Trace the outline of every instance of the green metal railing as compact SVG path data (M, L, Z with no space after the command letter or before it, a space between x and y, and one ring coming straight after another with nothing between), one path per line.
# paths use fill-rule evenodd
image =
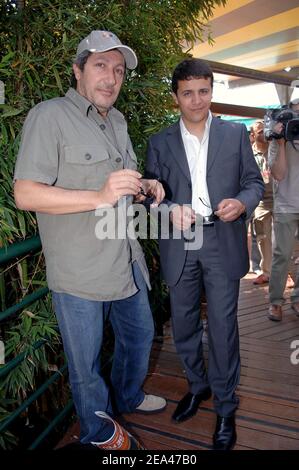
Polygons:
M0 433L6 431L9 427L19 416L25 409L35 401L56 381L67 371L67 365L66 363L47 380L26 400L4 420L0 424ZM18 257L41 250L41 244L39 236L35 236L24 241L16 243L0 249L0 266L8 263ZM0 313L0 321L4 320L48 294L49 289L45 287L25 296L22 301L12 306ZM30 445L29 449L34 449L38 447L54 428L73 408L73 403L71 399L67 404L53 419L37 438ZM6 364L0 368L0 378L4 377L21 363L35 350L39 348L46 343L47 338L40 340L33 344L29 350L18 355Z
M24 255L29 253L33 253L41 249L41 242L39 236L35 236L20 242L15 243L7 246L0 249L0 266L7 263L16 258ZM20 303L16 304L4 311L0 313L0 321L5 319L43 297L49 292L48 288L42 288L24 297Z
M24 297L24 298L20 303L16 304L11 307L0 313L0 321L1 321L7 318L13 314L21 310L30 305L37 300L38 300L43 297L49 292L49 288L42 288Z
M39 236L34 236L23 241L14 243L14 244L3 247L0 250L0 265L8 262L15 258L31 252L35 252L41 249L41 242Z

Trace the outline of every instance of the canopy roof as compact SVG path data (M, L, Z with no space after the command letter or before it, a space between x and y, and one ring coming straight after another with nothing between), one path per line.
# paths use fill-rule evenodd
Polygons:
M227 0L226 6L215 7L213 16L208 25L208 29L214 41L211 45L204 37L204 42L197 42L189 51L193 56L209 61L214 72L215 82L223 82L227 90L225 99L211 104L213 112L221 114L228 114L259 118L263 117L265 110L254 108L252 104L242 105L243 101L239 100L234 104L229 98L233 89L266 82L274 84L281 104L288 103L295 85L299 87L299 0ZM273 102L266 102L270 107Z
M192 55L203 59L266 72L289 76L298 77L299 73L299 0L228 0L225 7L216 7L214 15L209 24L211 35L215 42L212 46L209 42L197 43L191 51ZM290 72L285 71L285 67L292 67ZM237 80L232 75L229 80Z

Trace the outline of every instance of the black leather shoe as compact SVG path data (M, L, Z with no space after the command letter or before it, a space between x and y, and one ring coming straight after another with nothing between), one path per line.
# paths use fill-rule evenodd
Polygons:
M236 441L235 416L233 415L229 417L222 417L217 414L217 420L215 432L213 436L213 450L231 450L233 447Z
M203 392L199 394L193 394L189 392L180 400L176 409L172 416L172 418L175 422L180 423L190 418L196 414L198 408L200 403L204 400L208 400L211 396L211 392L210 387Z

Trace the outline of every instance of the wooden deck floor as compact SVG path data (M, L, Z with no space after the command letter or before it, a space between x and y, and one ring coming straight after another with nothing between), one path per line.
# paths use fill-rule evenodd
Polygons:
M278 324L267 319L268 297L268 287L253 286L252 281L254 275L248 274L241 282L241 289L238 314L239 322L241 353L241 377L238 393L240 402L236 417L238 439L234 449L299 450L299 365L293 365L290 360L292 340L299 340L299 319L290 308L290 288L285 291L286 302L283 308L283 321ZM145 391L166 397L168 404L167 408L161 414L151 415L132 414L124 416L128 426L142 441L148 450L198 450L211 449L212 435L214 430L216 417L211 399L203 404L195 416L186 422L178 425L171 421L171 416L178 402L187 391L187 385L183 369L176 353L169 324L166 323L163 342L155 342L152 351L150 372L145 385ZM72 428L63 443L74 441L74 435L78 435L78 429ZM206 355L208 346L206 335L204 341ZM292 273L296 269L292 264Z
M235 449L265 449L290 450L299 449L299 365L291 365L290 356L292 351L290 347L292 340L299 340L299 319L290 308L290 288L285 291L286 302L283 308L283 321L279 323L272 322L267 318L268 298L268 287L257 287L252 284L253 274L248 274L241 282L241 290L238 313L241 351L241 377L238 393L240 401L237 417L238 440ZM157 393L168 398L168 408L159 415L146 416L142 415L127 415L126 419L133 427L136 434L140 436L148 449L211 449L211 437L215 426L215 417L212 400L203 403L195 417L179 425L172 423L171 416L179 400L187 390L187 386L183 370L174 348L170 326L165 330L165 337L162 344L156 343L153 348L151 370L145 387L148 392ZM205 337L205 349L207 353L207 341ZM292 266L293 274L296 269Z

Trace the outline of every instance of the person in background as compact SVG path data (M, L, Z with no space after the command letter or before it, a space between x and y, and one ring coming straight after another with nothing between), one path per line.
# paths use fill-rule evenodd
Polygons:
M268 318L273 321L282 321L282 305L284 301L284 292L288 275L289 263L293 253L295 239L299 224L299 140L293 142L287 141L283 138L272 140L269 145L269 164L272 175L274 179L274 233L275 237L273 251L272 266L269 285L269 294L270 304L268 312ZM299 276L297 271L296 281L291 296L291 306L297 316L299 316ZM289 106L296 112L299 113L299 99L291 102ZM274 131L280 135L283 130L283 123L279 122L274 125Z
M253 224L253 220L254 212L250 217L250 218L246 220L247 229L248 247L250 266L249 271L258 275L261 274L260 267L261 255L257 243L256 236ZM250 126L250 130L248 132L249 138L252 147L254 145L255 139L252 126Z
M260 272L253 282L252 284L261 285L269 282L272 256L272 228L273 206L273 183L268 163L268 142L264 136L264 122L261 120L257 120L252 126L252 133L254 140L254 142L252 146L254 155L261 172L265 186L265 190L263 198L255 210L253 218L253 227L256 238L259 251L261 256L260 265Z
M92 444L103 450L141 449L140 443L114 420L110 394L101 372L100 355L103 338L103 325L106 312L110 311L109 318L114 331L115 343L111 379L118 412L154 413L162 411L167 404L164 398L144 393L142 388L147 372L154 331L147 291L149 280L143 252L137 240L128 237L118 238L97 237L98 210L105 208L112 210L112 215L125 214L134 197L142 198L139 192L150 194L158 205L164 197L164 190L160 182L143 179L137 169L137 164L123 115L113 107L123 84L127 70L136 69L137 61L136 53L109 31L93 31L79 43L73 67L73 80L75 88L70 88L65 96L40 103L29 112L25 122L15 172L15 199L18 208L36 212L46 262L48 286L52 292L54 306L68 362L69 374L73 398L80 421L80 439L82 444Z
M175 423L181 423L195 414L202 400L207 400L213 392L217 418L212 447L218 450L230 450L236 442L235 414L238 404L236 393L240 372L239 340L237 318L239 287L240 278L246 274L249 268L245 219L247 214L251 214L262 197L264 187L260 172L254 158L245 126L213 117L210 110L213 85L213 72L202 59L186 59L175 68L172 79L173 98L182 113L179 121L170 127L150 137L146 165L146 177L158 179L164 184L166 195L164 202L171 208L170 219L173 228L184 233L197 224L203 224L203 246L197 249L185 245L184 236L159 240L161 263L164 279L169 286L174 340L179 355L183 363L189 385L189 391L180 401L172 417ZM208 316L209 365L207 374L205 367L202 344L203 325L199 315L201 295L204 286L206 295Z

